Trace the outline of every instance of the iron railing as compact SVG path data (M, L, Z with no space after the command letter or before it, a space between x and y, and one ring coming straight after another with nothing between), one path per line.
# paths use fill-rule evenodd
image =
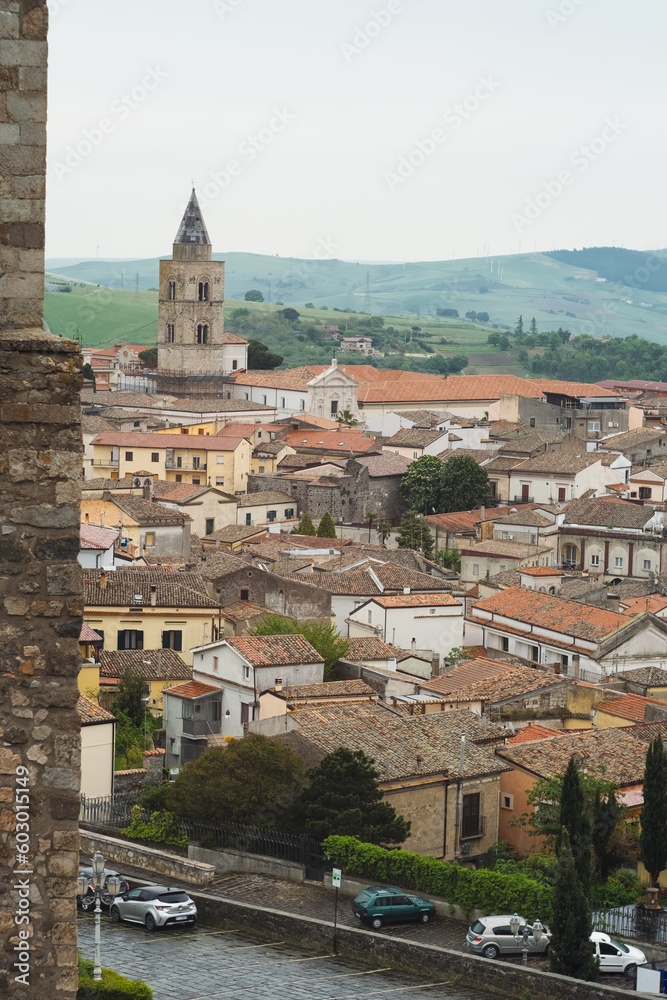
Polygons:
M592 915L594 929L603 932L621 937L636 939L643 942L667 945L667 911L662 909L654 911L645 909L639 905L626 906L595 910Z
M518 496L514 495L514 503L523 503L521 504L529 503L534 503L534 498L530 496Z

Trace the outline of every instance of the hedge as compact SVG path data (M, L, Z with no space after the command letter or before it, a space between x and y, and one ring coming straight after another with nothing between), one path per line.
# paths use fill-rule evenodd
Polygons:
M152 1000L152 991L149 986L141 981L129 979L110 969L102 968L101 972L102 980L96 981L86 975L80 975L76 1000Z
M390 850L370 844L363 843L352 837L330 836L322 843L326 856L347 875L388 883L395 883L404 888L442 896L451 904L459 904L468 916L475 908L487 914L519 913L528 920L540 919L547 923L551 916L552 887L536 881L520 873L507 874L487 869L472 870L457 864L402 850Z

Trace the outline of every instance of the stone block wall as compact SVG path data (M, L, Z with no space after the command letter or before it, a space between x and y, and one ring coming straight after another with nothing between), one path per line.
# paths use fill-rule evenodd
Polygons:
M47 33L48 16L45 0L0 0L0 191L0 329L42 328L42 308L44 288L44 198L45 194Z

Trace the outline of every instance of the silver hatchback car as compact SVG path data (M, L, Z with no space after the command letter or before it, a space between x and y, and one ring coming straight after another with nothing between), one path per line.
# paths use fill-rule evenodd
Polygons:
M116 898L110 909L111 918L116 923L124 921L133 922L144 925L148 931L178 923L192 925L196 923L197 909L192 899L182 889L153 885L133 889Z
M526 919L519 916L520 925L517 937L512 934L510 923L513 915L495 915L480 918L470 927L466 937L466 943L469 950L474 953L492 959L498 958L502 954L514 954L521 953L523 948L523 936ZM532 925L528 924L528 953L548 955L551 933L545 925L540 939L536 943L532 934Z

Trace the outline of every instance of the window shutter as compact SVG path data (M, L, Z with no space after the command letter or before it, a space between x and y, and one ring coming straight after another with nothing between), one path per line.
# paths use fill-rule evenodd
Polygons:
M173 633L173 644L172 648L176 651L182 651L182 631L176 629Z
M169 648L169 631L162 631L162 648Z
M120 651L125 650L126 647L125 642L125 630L118 630L117 637L117 649Z
M143 630L136 630L136 649L144 649L144 634Z

